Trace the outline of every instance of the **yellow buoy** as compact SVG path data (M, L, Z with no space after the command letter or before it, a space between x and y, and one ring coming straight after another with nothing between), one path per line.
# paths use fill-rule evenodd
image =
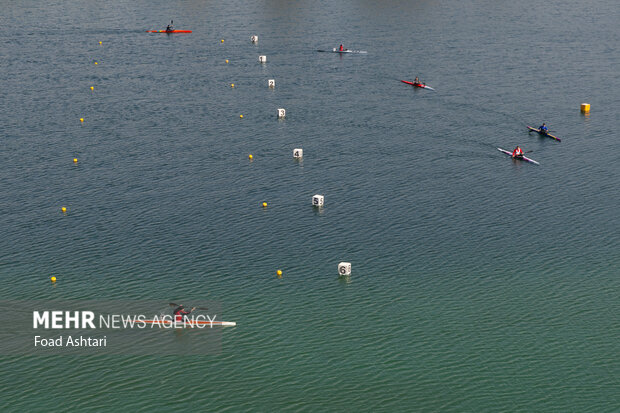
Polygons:
M95 61L94 64L97 65L98 65L98 62Z
M251 154L250 153L248 157L251 161L253 159L253 155Z
M224 39L221 39L221 43L224 43Z
M231 83L231 87L234 88L235 86L234 82L232 85Z
M76 163L78 162L78 159L77 158L73 158L73 162Z
M243 115L240 115L240 118L243 118Z
M99 41L99 44L102 45L102 41Z
M80 122L84 122L84 119L82 118L80 118Z
M94 90L94 86L92 86L90 87L91 91Z
M584 113L589 113L590 109L590 104L588 103L582 103L581 106L581 112Z
M277 270L277 275L280 276L282 275L282 271L281 270Z
M65 213L67 212L67 208L63 206L62 208L61 206L61 210L64 214Z
M229 63L229 60L227 59L224 61L227 63Z
M50 279L50 281L53 283L57 281L55 280L57 280L55 276L52 276Z
M262 205L263 207L267 207L268 206L267 202L263 202Z

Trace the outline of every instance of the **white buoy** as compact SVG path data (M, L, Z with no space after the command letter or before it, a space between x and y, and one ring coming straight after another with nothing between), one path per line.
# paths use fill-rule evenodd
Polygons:
M293 150L293 157L296 158L302 158L303 156L303 149L299 148L297 148Z
M273 88L275 87L275 80L273 79L269 79L268 82L268 87Z
M256 35L252 35L251 38L250 37L252 43L257 43L258 41L258 36Z
M322 195L317 194L312 197L312 205L316 207L322 207L324 204L324 196Z
M285 109L281 108L279 108L278 110L277 108L278 114L278 118L280 118L280 119L285 117L286 116L286 112Z
M259 62L262 63L266 63L267 59L268 58L264 55L260 55L262 56L259 56Z
M347 262L340 262L338 265L338 273L342 276L346 276L351 275L351 263Z

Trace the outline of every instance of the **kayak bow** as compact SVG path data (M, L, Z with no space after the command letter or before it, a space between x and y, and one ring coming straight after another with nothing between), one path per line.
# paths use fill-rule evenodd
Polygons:
M192 33L192 31L190 30L173 30L169 31L165 30L148 30L145 32L150 33L170 33L168 34L175 33Z
M409 81L401 80L402 83L408 84L414 87L421 88L423 88L431 90L436 90L431 87L424 84L411 82Z
M523 157L515 158L513 159L518 159L523 160L537 165L541 165L538 162L532 159L531 159L524 156ZM505 150L501 148L497 148L500 152L504 153L512 157L512 152Z
M549 137L560 142L561 142L561 139L555 136L545 132L540 131L540 129L529 126L526 127L529 129L529 132L536 132L543 136Z

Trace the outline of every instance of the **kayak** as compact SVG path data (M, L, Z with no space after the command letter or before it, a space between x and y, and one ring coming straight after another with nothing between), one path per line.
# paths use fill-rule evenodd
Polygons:
M436 90L431 87L424 84L411 82L409 81L401 80L401 82L408 84L415 87L428 89L431 90Z
M540 164L536 161L526 157L524 156L519 158L515 158L513 159L518 159L526 161L534 164L538 165ZM499 151L504 153L512 157L512 152L499 148L497 148Z
M366 51L356 50L352 50L346 49L341 51L335 48L331 49L333 50L316 50L319 52L323 52L342 53L348 53L365 54L368 52Z
M559 142L561 142L561 139L555 136L545 132L540 131L538 128L534 128L530 126L526 126L529 130L529 132L536 132L543 136L549 137L558 141Z
M206 327L215 326L236 326L236 322L219 321L199 320L189 320L184 323L182 322L177 322L178 326L183 326L183 324L190 326L202 326L200 327L208 326ZM167 320L159 320L149 320L137 321L136 323L144 322L144 323L156 325L171 326L175 324L173 321Z
M173 30L169 31L165 30L148 30L145 32L150 33L169 33L167 34L176 33L192 33L192 31L190 30Z

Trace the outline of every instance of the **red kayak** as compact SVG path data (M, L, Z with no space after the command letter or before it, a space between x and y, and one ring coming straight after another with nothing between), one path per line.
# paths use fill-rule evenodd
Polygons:
M415 87L428 89L430 90L434 90L433 88L424 84L411 82L409 81L401 80L401 82L408 84Z
M171 31L163 30L149 30L145 32L152 33L192 33L192 31L190 30L169 30Z

